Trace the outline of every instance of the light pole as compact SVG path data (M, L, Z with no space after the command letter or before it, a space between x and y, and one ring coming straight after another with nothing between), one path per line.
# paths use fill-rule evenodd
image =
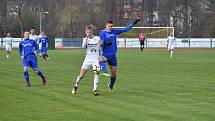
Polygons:
M41 35L42 27L42 14L48 14L47 10L46 12L40 12L40 33Z
M157 11L158 23L160 27L160 23L159 18L160 20L159 15L159 1L157 0Z

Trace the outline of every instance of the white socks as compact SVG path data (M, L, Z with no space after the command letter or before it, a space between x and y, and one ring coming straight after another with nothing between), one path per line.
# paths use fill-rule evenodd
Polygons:
M94 74L94 86L93 91L97 90L98 89L99 77L97 74Z
M80 82L80 77L78 76L76 80L75 86L78 87Z
M97 74L94 74L94 84L93 91L97 90L98 89L99 77ZM79 76L78 76L76 80L75 86L78 87L80 83L80 79L81 80Z
M170 58L173 58L173 51L171 49L170 54Z

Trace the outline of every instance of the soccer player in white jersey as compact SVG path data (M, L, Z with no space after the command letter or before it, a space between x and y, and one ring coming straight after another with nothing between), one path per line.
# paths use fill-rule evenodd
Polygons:
M87 71L91 68L93 68L94 74L94 80L93 95L96 96L100 93L98 93L99 73L100 69L99 62L98 58L99 59L101 43L100 37L96 36L93 35L93 28L92 26L88 26L85 28L86 36L83 40L82 47L86 49L86 56L84 60L83 64L81 68L80 73L76 80L75 84L72 90L72 94L76 94L77 89L79 86L81 78L82 79L83 79Z
M38 35L36 35L36 31L35 28L31 28L30 33L30 38L28 39L34 40L38 43L37 44L39 43Z
M175 38L171 32L170 35L167 40L167 43L168 51L170 54L170 58L173 58L173 53L175 45Z
M36 35L36 31L34 27L32 27L30 31L30 35L29 39L34 40L35 40L38 45L39 50L38 48L37 54L40 54L41 46L41 44L39 44L39 37L40 36Z
M8 60L10 53L11 55L12 48L13 38L11 36L11 32L10 34L8 31L7 36L4 40L5 43L4 44L6 52L6 57Z

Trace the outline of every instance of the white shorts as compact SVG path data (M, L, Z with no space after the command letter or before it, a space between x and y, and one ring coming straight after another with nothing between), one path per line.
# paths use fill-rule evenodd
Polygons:
M98 59L86 58L85 59L83 63L81 68L87 70L91 69L95 66L100 67Z
M7 46L6 44L5 49L7 51L11 51L12 49L12 47L11 46Z
M174 46L168 46L168 50L174 50Z

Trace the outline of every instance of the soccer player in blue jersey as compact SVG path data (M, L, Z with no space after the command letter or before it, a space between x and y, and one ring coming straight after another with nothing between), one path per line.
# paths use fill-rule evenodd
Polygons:
M35 73L36 73L42 78L43 84L44 85L46 85L46 79L42 72L38 69L37 57L36 56L34 52L35 48L38 52L38 45L35 40L33 40L29 39L29 37L30 33L26 31L24 33L24 40L19 43L19 54L21 58L23 61L23 65L24 75L26 82L26 87L31 87L31 85L29 77L28 68L31 67Z
M40 55L41 56L45 59L43 60L49 60L49 57L47 52L48 48L48 37L43 33L45 32L41 32L41 35L39 37L39 44L41 44Z
M104 59L105 61L100 61L100 65L101 69L104 73L103 75L105 76L105 74L107 71L106 67L104 62L108 62L109 66L110 66L111 76L109 85L108 85L111 90L113 89L116 80L117 66L117 60L116 56L117 50L117 36L120 35L120 34L128 31L141 20L139 19L135 20L135 21L124 28L122 29L113 29L113 21L109 20L106 24L106 28L100 32L100 37L103 43L103 50L102 55L103 55L105 59Z

